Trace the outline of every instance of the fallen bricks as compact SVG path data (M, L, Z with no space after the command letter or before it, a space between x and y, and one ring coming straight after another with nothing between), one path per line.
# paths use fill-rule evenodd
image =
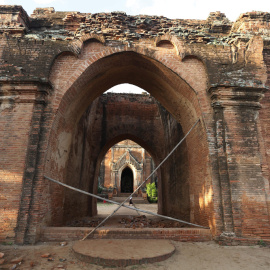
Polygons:
M144 215L139 216L130 218L122 218L119 222L124 225L125 228L170 228L178 228L187 227L184 225L179 223L179 222L163 220L155 220L149 219Z

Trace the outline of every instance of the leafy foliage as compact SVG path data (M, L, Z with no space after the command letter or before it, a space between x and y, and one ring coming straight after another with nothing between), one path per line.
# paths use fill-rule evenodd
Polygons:
M146 189L148 201L151 203L156 203L158 199L157 196L157 189L155 183L153 182L154 183L150 183L146 184Z

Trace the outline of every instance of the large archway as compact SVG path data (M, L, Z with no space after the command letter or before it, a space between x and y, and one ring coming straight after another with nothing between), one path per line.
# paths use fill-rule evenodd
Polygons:
M167 138L167 142L166 148L156 140L153 141L153 132L144 132L145 136L144 140L151 141L150 145L155 144L154 148L159 149L159 162L177 142L180 137L180 133L185 134L189 129L201 115L200 106L196 91L178 75L170 70L164 65L150 57L140 54L132 52L124 52L115 54L103 58L89 66L78 78L64 95L54 121L58 125L52 128L50 145L55 144L56 149L64 149L59 151L63 154L60 161L52 148L49 148L48 155L51 157L47 163L45 169L50 174L55 173L55 177L64 181L63 174L59 175L59 170L65 172L66 163L68 158L74 125L90 103L94 98L112 86L125 82L131 83L144 89L150 93L166 108L170 111L180 125L180 129L171 130L166 134ZM203 122L201 122L187 139L186 143L187 149L182 153L186 158L183 157L181 166L170 166L163 178L170 179L170 175L175 175L182 170L180 167L186 167L184 179L189 191L189 198L185 197L193 206L188 218L200 224L208 225L209 221L206 217L208 211L212 212L212 203L202 204L204 193L210 193L211 181L208 160L208 147ZM162 189L164 194L164 198L161 202L160 212L173 216L179 215L180 209L176 202L178 197L182 195L175 187L177 184L177 179L169 181L164 180L162 184ZM123 124L121 128L116 128L117 123L115 127L99 139L93 139L93 145L105 144L115 137L127 132L128 126ZM166 114L162 114L163 122L170 129L170 122ZM179 164L176 157L173 157L172 163ZM139 122L135 132L138 133L141 126ZM92 166L91 170L95 170L96 160ZM61 63L67 58L67 56L62 56ZM127 113L130 115L135 112L131 110ZM191 61L197 61L200 68L200 62L196 59ZM94 107L96 103L94 101L91 106ZM65 140L59 138L65 135ZM205 82L202 81L203 87L205 87ZM112 63L116 64L112 69ZM56 79L53 74L52 80ZM92 151L98 151L97 148ZM57 79L56 83L60 83ZM76 97L71 99L71 96Z
M188 76L188 67L196 62L201 79L199 84L194 78L188 83L176 73L167 67L158 56L150 56L135 52L120 52L101 57L100 60L88 63L86 68L75 71L74 61L81 65L83 61L87 62L84 55L91 52L94 46L100 47L100 44L90 43L85 46L82 56L77 60L71 55L60 55L52 68L51 79L57 94L50 105L51 115L51 127L48 139L44 170L44 174L70 184L70 180L75 178L70 175L71 169L69 161L72 150L72 143L77 136L74 128L81 120L82 115L88 111L98 110L98 102L95 98L112 86L122 83L130 83L138 86L147 91L161 103L172 115L177 120L173 125L166 111L161 114L160 118L167 133L162 135L167 143L161 144L156 135L163 131L159 129L155 131L147 132L140 127L145 121L138 121L134 127L124 123L112 123L109 130L106 122L101 123L101 129L107 130L100 136L94 136L88 148L84 148L85 154L94 157L86 171L96 179L101 159L108 144L112 144L121 138L139 138L150 149L154 149L152 153L158 164L192 126L198 118L201 120L182 146L171 158L170 165L163 171L159 187L162 192L159 202L159 212L166 215L183 218L197 224L215 226L212 198L205 199L205 194L213 194L209 164L209 155L206 131L204 125L204 120L201 113L201 104L205 104L206 110L209 106L205 92L206 82L206 76L203 65L198 59L187 60L185 64L175 57L170 64L176 65L183 68L181 72L183 76ZM40 206L40 211L44 213L44 222L49 225L62 225L65 217L63 210L64 198L67 191L56 185L49 183L43 183L48 189L50 201L45 206ZM97 180L90 185L82 177L75 185L82 189L86 189L91 192L97 192ZM84 204L85 211L92 215L96 213L95 200L85 199ZM82 127L88 121L95 121L99 119L89 113L87 117L83 119ZM126 117L131 117L135 111L143 118L148 113L140 114L140 110L129 110ZM69 69L68 62L73 61L73 68ZM67 205L71 205L75 202L70 200ZM64 80L65 76L69 76L69 80ZM185 197L185 202L178 200ZM70 77L71 70L74 74ZM127 130L132 130L129 135ZM192 88L191 84L197 88Z

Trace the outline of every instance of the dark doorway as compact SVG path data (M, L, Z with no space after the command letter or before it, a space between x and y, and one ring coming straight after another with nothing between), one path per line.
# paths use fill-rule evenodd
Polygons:
M121 193L133 193L133 173L131 169L127 167L122 171L121 180Z

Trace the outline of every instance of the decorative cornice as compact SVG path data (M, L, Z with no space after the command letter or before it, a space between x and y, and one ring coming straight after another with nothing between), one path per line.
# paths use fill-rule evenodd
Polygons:
M133 156L129 150L125 150L127 151L114 163L113 162L112 170L116 171L120 169L120 168L124 166L124 164L132 164L137 170L141 170L142 168L142 164L136 160L137 159Z
M47 100L47 97L49 94L51 86L47 84L46 85L40 84L15 83L13 83L7 82L5 83L1 83L0 86L0 102L8 103L29 103L42 104L46 104Z
M211 104L213 108L232 106L238 106L251 107L259 109L261 108L260 100L264 96L263 93L267 90L264 88L249 88L229 87L215 87L209 89L209 93L211 98L212 104Z

